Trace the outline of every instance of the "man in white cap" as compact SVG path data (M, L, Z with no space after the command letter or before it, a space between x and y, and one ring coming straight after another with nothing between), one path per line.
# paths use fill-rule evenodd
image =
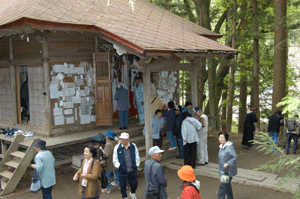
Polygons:
M207 148L208 128L208 117L204 114L200 108L196 107L193 109L196 115L196 117L200 122L202 124L202 128L199 130L198 131L199 141L197 145L197 158L196 165L200 165L203 166L206 164L208 164L208 152Z
M161 161L163 151L165 150L161 150L158 146L154 146L149 149L149 153L148 153L151 158L152 159L146 160L144 167L144 172L146 183L145 194L145 198L154 198L167 199L167 192L166 192L168 188L167 185L167 180L164 175L164 171L161 164L158 163Z
M126 186L128 180L131 188L131 192L128 194L130 195L132 199L137 199L136 195L135 194L138 184L137 177L137 167L138 167L140 163L140 159L138 150L135 144L129 141L129 134L125 132L123 132L119 138L121 143L117 144L114 148L113 161L114 167L118 168L119 174L119 178L121 190L122 198L127 199Z

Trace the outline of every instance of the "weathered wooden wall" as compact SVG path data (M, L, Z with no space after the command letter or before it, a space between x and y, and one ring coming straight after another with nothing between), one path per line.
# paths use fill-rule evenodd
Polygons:
M43 94L45 92L44 83L44 71L42 66L29 66L28 69L28 81L29 97L30 117L30 125L38 127L44 127L45 129L45 120L46 118L44 106L45 106L45 98L48 97Z
M13 110L12 103L13 102L12 95L10 76L11 77L10 71L10 67L7 66L5 67L0 66L0 124L2 123L9 124L13 122L13 117L12 108Z
M51 32L44 32L36 31L35 33L28 35L29 43L27 39L27 35L24 35L23 39L18 35L12 36L13 59L10 63L16 67L23 65L28 66L29 88L30 118L30 127L40 134L45 134L45 125L47 117L44 110L46 99L49 95L44 95L45 89L45 75L43 65L44 60L49 62L49 76L51 82L51 75L53 78L52 66L56 64L85 62L92 63L92 53L95 52L95 35L90 33L66 32L61 31ZM16 114L12 114L12 105L17 99L11 99L13 90L11 87L11 70L9 62L10 57L9 50L9 37L0 38L0 108L0 123L14 125L13 118ZM55 102L60 100L51 100L51 108L50 112L51 122L51 129L52 133L47 135L51 136L55 135L75 132L95 128L96 126L94 122L89 124L82 125L77 121L72 124L67 124L56 126L54 124L53 108ZM47 35L49 41L48 46L48 57L43 58L43 36ZM105 40L99 39L98 43L99 45L108 44ZM93 106L92 114L94 115L94 108ZM23 125L17 125L18 129ZM104 50L99 49L99 53ZM23 127L28 129L28 125Z

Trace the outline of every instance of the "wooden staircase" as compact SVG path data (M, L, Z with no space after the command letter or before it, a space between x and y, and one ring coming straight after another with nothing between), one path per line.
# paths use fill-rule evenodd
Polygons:
M19 143L23 142L25 138L22 134L18 134L13 141L10 146L0 163L0 172L2 189L1 196L4 195L12 193L18 184L27 169L30 164L36 153L33 146L36 140L32 140L32 142L26 152L26 153L18 150L19 148Z

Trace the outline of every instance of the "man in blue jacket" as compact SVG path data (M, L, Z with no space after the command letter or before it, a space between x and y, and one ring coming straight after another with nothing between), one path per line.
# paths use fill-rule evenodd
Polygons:
M121 83L118 83L117 88L117 90L114 99L115 100L117 101L117 108L119 115L120 130L121 129L127 129L129 118L129 100L128 91L126 88L125 84Z
M56 184L55 171L54 167L55 161L54 157L53 156L50 151L46 150L46 141L39 139L38 139L34 145L35 150L37 153L34 159L35 164L32 164L31 167L37 171L40 177L42 189L43 198L52 199L52 194L51 196L52 191L52 187Z
M158 146L154 146L149 149L149 153L148 153L151 158L151 159L145 161L144 172L146 183L145 194L145 198L150 198L150 195L158 193L160 199L167 199L167 192L166 192L168 189L167 184L167 180L164 175L164 171L161 164L158 163L161 161L163 151L165 150L161 150Z
M113 161L114 167L118 168L120 185L121 189L122 198L127 199L126 186L127 181L129 181L129 186L130 184L131 190L130 195L132 199L137 199L135 193L138 185L137 176L137 167L138 167L140 163L140 159L138 150L135 144L129 141L129 134L124 132L123 132L119 138L121 143L116 145L114 148Z
M175 106L173 101L169 101L171 102L168 102L168 106L164 105L164 109L163 114L164 117L167 117L166 122L166 131L167 131L170 142L171 147L167 150L171 151L176 149L176 138L174 136L173 129L174 131L175 116L176 118L175 112L174 110Z

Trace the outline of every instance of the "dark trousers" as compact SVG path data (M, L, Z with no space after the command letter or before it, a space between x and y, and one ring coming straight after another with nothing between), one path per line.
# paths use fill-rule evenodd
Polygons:
M54 186L52 186L47 188L42 187L41 190L42 188L43 199L52 199L52 193L51 195L52 191L52 187Z
M135 193L138 185L137 176L137 172L135 171L133 171L129 173L124 175L124 174L119 171L119 179L120 183L121 191L122 198L127 198L126 187L127 181L129 181L129 184L131 188L131 193Z
M231 184L232 176L231 178L230 176L229 181L228 183L221 183L219 188L218 195L217 199L225 199L225 195L227 195L227 199L233 199L233 194Z
M161 148L163 143L163 138L159 138L161 139L153 139L153 146L159 146L157 147Z
M197 142L192 142L194 143L186 143L184 146L184 165L189 165L193 167L191 168L195 168L197 153Z
M90 198L85 198L84 196L86 187L82 186L82 199L99 199L99 196L97 196ZM100 189L99 191L101 191Z
M287 139L285 152L287 152L288 154L289 151L291 139L293 138L294 141L293 148L292 152L295 153L296 153L297 146L298 142L299 135L291 133L287 133L286 136L287 134Z
M177 143L179 151L179 155L182 159L184 156L184 152L183 139L181 138L177 138Z

